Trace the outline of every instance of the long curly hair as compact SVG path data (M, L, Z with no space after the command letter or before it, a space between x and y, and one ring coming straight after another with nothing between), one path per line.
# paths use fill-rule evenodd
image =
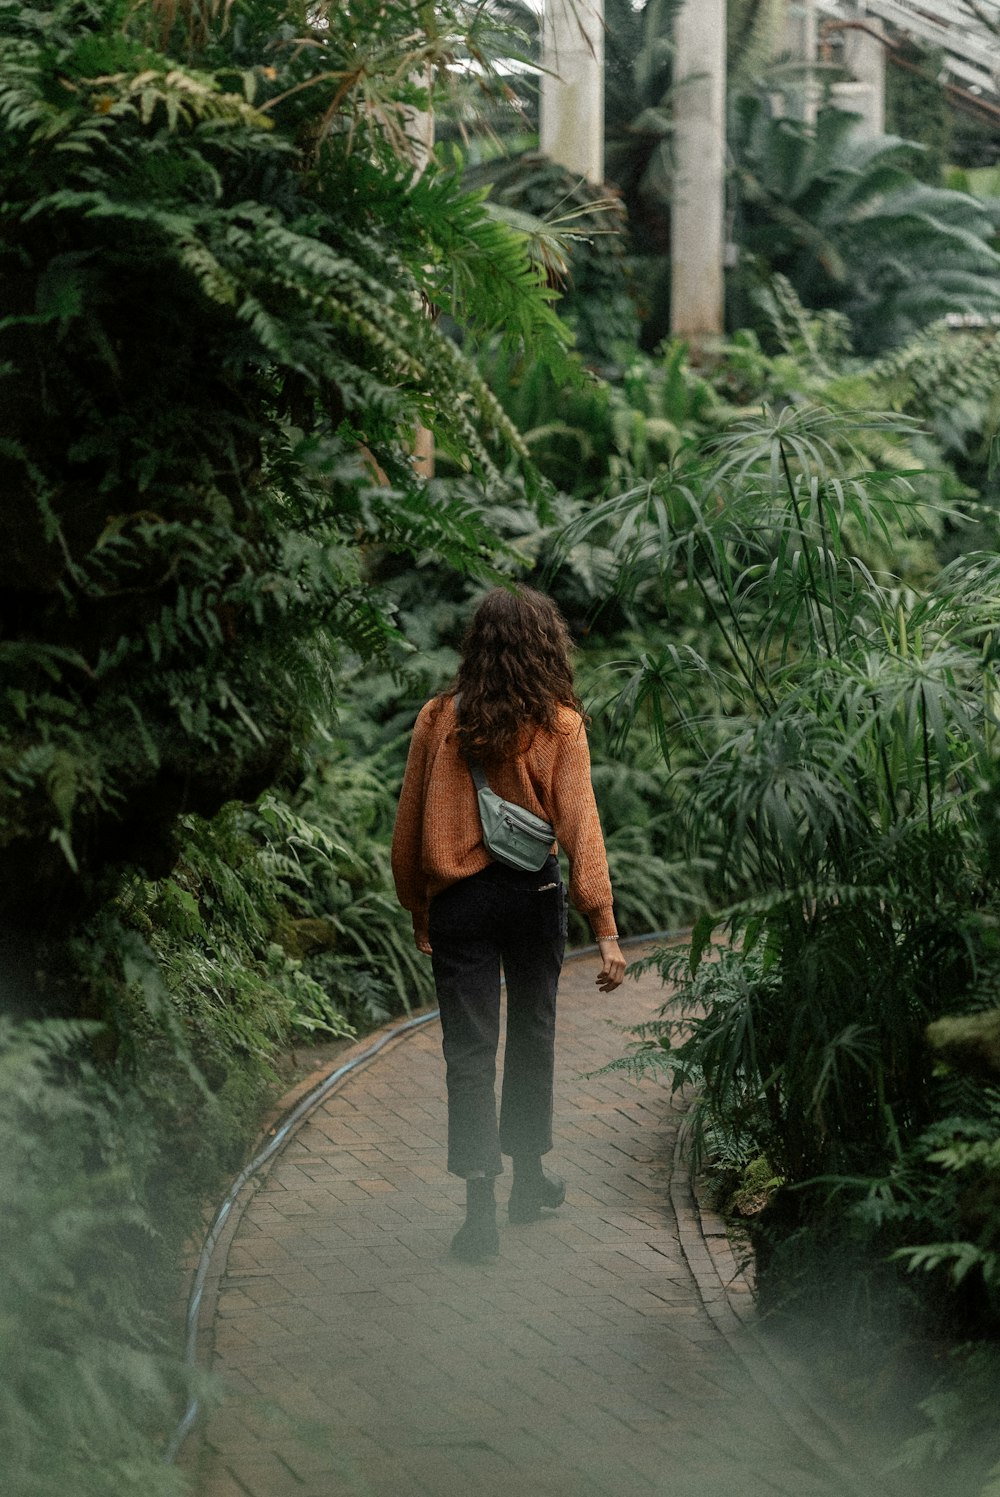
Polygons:
M582 713L582 706L574 690L570 636L563 616L552 600L528 586L496 587L483 597L469 624L463 641L461 662L450 695L461 694L458 739L463 754L496 764L525 750L537 728L556 729L558 707L567 705Z

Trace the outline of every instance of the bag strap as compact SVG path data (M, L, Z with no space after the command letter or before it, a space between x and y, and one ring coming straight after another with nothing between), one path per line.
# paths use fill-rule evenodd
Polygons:
M466 756L466 762L478 796L482 791L490 789L482 764L478 759L473 757ZM457 692L453 700L457 716L460 696ZM482 809L480 804L479 809L481 825L482 823ZM493 851L488 842L485 843L489 852ZM554 828L550 826L548 829L555 837ZM508 804L502 801L501 804ZM532 815L535 813L526 813Z
M489 788L487 780L481 763L476 759L467 759L466 761L477 792L484 790Z

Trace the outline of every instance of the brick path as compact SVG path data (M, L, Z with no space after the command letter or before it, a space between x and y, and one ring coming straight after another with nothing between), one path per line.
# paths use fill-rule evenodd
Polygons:
M445 1173L444 1075L436 1022L401 1040L344 1081L291 1139L246 1205L229 1243L216 1255L217 1289L206 1299L204 1357L222 1374L228 1394L185 1463L198 1471L200 1497L577 1497L842 1497L884 1490L844 1476L799 1408L786 1408L788 1385L766 1368L761 1377L721 1296L681 1182L669 1178L679 1118L662 1083L587 1074L625 1048L620 1028L654 1014L663 996L651 975L603 998L593 985L597 962L592 956L568 963L560 996L555 1167L568 1181L567 1203L542 1223L512 1227L501 1206L501 1258L484 1267L451 1261L446 1246L462 1215L463 1184Z

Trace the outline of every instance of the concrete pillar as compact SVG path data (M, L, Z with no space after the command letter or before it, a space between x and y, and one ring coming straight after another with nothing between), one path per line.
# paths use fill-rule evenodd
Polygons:
M725 221L726 113L726 0L686 0L675 21L674 102L674 146L675 176L671 210L671 331L697 348L702 339L722 333L724 322L723 274Z
M885 87L886 47L873 32L882 32L874 17L864 16L864 24L871 30L845 29L843 35L845 65L856 80L855 84L838 85L834 91L837 106L851 109L862 116L857 131L866 138L885 134Z
M784 50L795 59L810 61L815 60L817 45L817 20L814 0L788 0L786 7Z
M783 112L810 125L815 123L818 108L820 92L813 66L817 58L818 40L818 26L815 0L789 0L786 13L784 49L790 58L802 65L803 71L800 79L787 85L784 92Z
M595 184L604 181L604 33L603 0L546 0L543 24L543 72L541 76L540 151L573 173Z

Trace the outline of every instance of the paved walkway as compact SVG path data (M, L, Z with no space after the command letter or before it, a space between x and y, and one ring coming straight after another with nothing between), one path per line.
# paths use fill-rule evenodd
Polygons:
M885 1490L847 1475L785 1380L764 1366L723 1296L683 1182L670 1170L680 1118L662 1082L590 1074L625 1048L621 1029L657 1012L663 993L652 975L605 998L595 989L596 959L568 963L560 996L555 1168L567 1178L568 1201L542 1223L511 1227L501 1206L501 1258L482 1268L452 1261L446 1247L462 1216L463 1184L445 1173L444 1073L436 1022L400 1040L345 1080L293 1137L253 1193L216 1259L217 1284L205 1301L203 1358L221 1374L229 1393L185 1458L204 1497L560 1497L853 1497Z

